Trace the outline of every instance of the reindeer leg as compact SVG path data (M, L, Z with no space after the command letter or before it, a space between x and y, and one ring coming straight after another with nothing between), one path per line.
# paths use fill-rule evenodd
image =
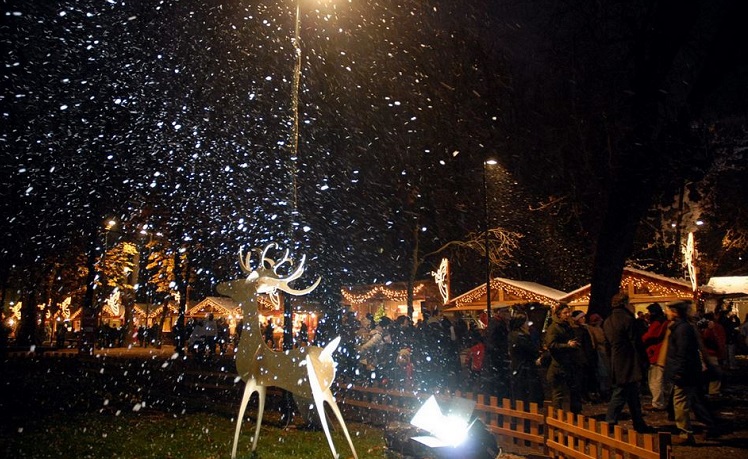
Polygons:
M246 382L237 420L231 458L235 459L238 446L238 441L242 422L243 422L245 411L252 393L256 390L256 380L253 378ZM257 429L259 430L259 425L260 419L258 419L258 425ZM253 451L256 441L256 435L255 437L255 443L253 443ZM264 401L265 400L261 400L261 408Z
M306 363L310 386L321 423L333 456L333 458L338 459L338 455L334 446L327 421L325 416L324 407L325 395L317 377L315 369L310 358L307 355Z
M334 413L343 430L354 457L354 459L358 459L356 451L342 415L329 388L324 394L327 401L330 407Z
M255 451L257 443L259 436L262 419L263 416L266 397L266 386L258 385L256 388L259 398L257 422L254 439L253 440L252 451Z

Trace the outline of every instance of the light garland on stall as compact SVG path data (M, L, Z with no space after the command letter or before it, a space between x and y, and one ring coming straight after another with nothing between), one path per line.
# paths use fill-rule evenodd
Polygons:
M491 288L497 291L500 289L523 300L530 302L535 302L554 306L558 305L558 301L543 295L524 289L505 283L498 279L491 279ZM478 287L473 291L466 294L459 298L456 304L458 307L465 304L471 303L486 296L486 286L485 284Z
M632 285L636 288L645 288L648 292L653 293L659 296L675 296L679 298L690 298L693 296L693 292L684 290L684 287L673 287L664 285L644 279L643 279L628 275L623 278L621 285L622 287L627 288Z
M381 285L377 285L369 290L368 292L360 295L355 295L345 290L341 290L342 295L346 300L352 304L362 304L378 295L383 295L391 301L405 301L407 298L407 290L398 290L390 289ZM414 285L413 291L414 295L419 294L424 287L424 283Z
M152 310L149 310L148 314L139 306L135 305L133 308L138 314L144 316L149 319L157 316L161 314L165 306L160 306ZM177 307L169 305L169 311L175 314L178 312Z
M686 286L680 287L672 287L664 285L648 280L630 275L624 275L621 284L621 290L627 290L631 285L636 289L643 289L658 296L682 298L693 298L693 292L685 290ZM586 294L576 297L571 301L574 303L585 303L589 304L591 293L588 289Z

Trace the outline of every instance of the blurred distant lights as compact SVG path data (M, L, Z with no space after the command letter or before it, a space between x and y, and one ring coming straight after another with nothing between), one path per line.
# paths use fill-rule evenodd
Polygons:
M706 223L704 221L699 219L700 220L696 220L695 225L698 226L702 226ZM671 227L675 228L677 225L677 223L673 222L672 224L671 222Z

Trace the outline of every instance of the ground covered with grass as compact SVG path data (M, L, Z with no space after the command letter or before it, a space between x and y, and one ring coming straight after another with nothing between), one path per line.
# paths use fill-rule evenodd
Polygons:
M213 414L162 415L158 413L129 414L116 416L110 414L92 413L93 414L55 415L28 421L14 433L5 432L0 440L2 456L9 458L110 458L126 459L159 458L206 459L230 457L234 427L233 420ZM323 458L332 457L323 432L281 428L276 426L262 425L256 456L251 455L251 437L255 429L244 428L237 457L269 459L292 458ZM373 458L386 458L382 431L356 423L348 427L354 437L354 444L360 457ZM336 430L333 434L335 445L342 457L352 456L341 432Z
M222 367L198 368L178 360L48 359L6 359L0 366L0 458L109 458L132 459L158 458L203 459L230 457L240 390L230 367L226 369L226 377L222 378ZM250 452L256 412L250 403L249 418L243 425L237 457L262 459L285 458L332 458L324 433L320 430L308 428L297 416L293 422L284 422L279 407L269 397L256 454ZM382 428L349 422L348 427L360 458L385 458L387 455ZM341 458L353 457L340 427L333 423L333 440Z

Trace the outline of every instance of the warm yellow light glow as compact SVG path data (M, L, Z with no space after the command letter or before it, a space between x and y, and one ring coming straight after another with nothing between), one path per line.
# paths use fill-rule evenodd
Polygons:
M536 302L552 306L558 305L558 300L523 289L514 286L503 282L498 279L491 279L491 287L492 291L503 290L509 294L530 302ZM485 284L470 293L466 294L459 298L456 304L457 307L474 302L486 296L487 289Z
M121 302L120 293L119 289L115 289L108 299L106 299L104 309L106 310L108 309L111 315L114 316L119 317L121 312L120 308Z
M66 320L70 318L70 310L71 298L69 295L60 305L60 311L62 315L62 317Z
M407 300L407 290L393 290L381 285L378 285L373 287L366 293L359 295L355 295L345 290L341 290L343 297L352 304L361 304L380 294L392 301L403 301ZM425 287L423 283L414 286L414 295L419 293Z

